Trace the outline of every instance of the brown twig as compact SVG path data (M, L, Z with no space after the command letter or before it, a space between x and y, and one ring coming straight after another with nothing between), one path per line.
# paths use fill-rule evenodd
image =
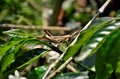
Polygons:
M72 35L68 35L60 36L50 36L46 35L44 36L38 36L35 38L42 40L51 42L56 44L59 43L66 41L72 37Z
M67 40L71 38L71 37L75 37L79 32L78 30L74 32L70 35L57 36L52 35L49 31L46 30L44 31L47 35L43 37L49 40L54 42L55 43L59 43Z
M74 57L70 57L66 62L61 65L58 69L51 74L49 74L51 75L44 79L50 79L56 75L58 73L65 67L70 63L73 58Z
M69 64L67 66L68 69L75 73L79 72L77 71L79 70L77 70L72 66Z
M65 53L62 53L58 59L53 63L51 64L45 74L42 79L46 79L46 78L50 72L57 64L63 57Z
M52 26L42 27L44 26L37 26L31 25L33 26L22 25L8 24L0 24L1 27L6 28L12 28L19 29L23 29L36 30L49 30L62 31L70 31L71 29L66 27Z

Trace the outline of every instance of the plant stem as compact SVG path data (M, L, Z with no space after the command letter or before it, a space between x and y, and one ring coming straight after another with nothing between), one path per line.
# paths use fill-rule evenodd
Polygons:
M59 15L60 9L61 11L61 6L64 0L56 0L54 8L53 13L51 17L52 17L52 19L50 18L49 22L50 21L49 25L51 26L52 24L52 26L56 25L56 24L58 20L57 20Z
M42 30L51 30L54 31L52 30L59 31L71 31L71 29L66 27L52 26L41 26L29 25L30 26L26 25L22 25L8 24L0 24L0 27L5 28L9 28L20 29L33 30L39 30L37 31Z
M91 72L95 72L94 73L96 72L92 70L86 66L80 63L78 63L81 67Z

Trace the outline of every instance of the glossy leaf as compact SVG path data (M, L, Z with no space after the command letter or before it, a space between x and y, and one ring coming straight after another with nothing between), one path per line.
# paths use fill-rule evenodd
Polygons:
M79 34L79 35L74 45L70 45L66 51L65 55L63 59L63 60L67 60L69 57L74 56L81 51L82 47L87 43L85 42L88 42L91 37L100 29L112 22L114 19L110 19L112 20L107 20L102 23L101 22L98 26L92 27L87 30L86 30Z
M97 42L97 44L95 46L92 47L92 49L91 48L92 52L90 50L89 53L91 53L91 54L94 53L93 51L97 50L97 48L95 48L100 46L97 46L99 43L102 43L100 41L103 41L103 40L105 37L115 30L119 28L120 25L120 22L119 21L120 19L119 18L115 18L115 19L109 19L105 22L105 20L103 20L104 22L102 22L102 23L100 22L100 24L97 25L97 24L93 24L94 25L89 28L83 32L78 37L74 45L69 46L68 49L66 50L65 56L63 58L64 61L66 61L69 57L73 57L78 54L76 54L80 52L81 53L81 49L83 50L85 47L87 47L86 49L88 49L90 43L94 43L94 42ZM99 75L99 77L103 76L103 78L102 79L104 79L104 78L107 75L108 76L108 74L110 75L112 73L113 70L113 66L111 64L107 64L107 68L105 69L105 67L101 67L101 68L104 68L102 70L99 69L101 71L98 74L101 72L101 74L103 74L103 75L101 75L101 76ZM102 39L101 40L96 40L96 39L95 40L93 38L102 37ZM98 66L100 63L102 63L102 62L99 62ZM116 60L113 61L114 63ZM102 72L102 70L105 70ZM100 60L101 58L98 59ZM100 66L98 68L100 68ZM96 70L97 72L99 72ZM104 77L103 75L105 75ZM111 50L111 49L108 49ZM97 51L100 52L100 51ZM104 58L103 58L104 61ZM101 79L101 78L98 78ZM93 49L95 49L93 50ZM103 72L105 72L103 73ZM98 20L99 21L99 20ZM98 23L98 22L97 22ZM115 42L115 41L114 41ZM88 43L88 44L87 44ZM88 46L88 47L87 46ZM99 55L98 55L99 56ZM104 55L103 55L104 56ZM96 58L97 58L97 57ZM107 58L106 58L107 59ZM112 61L111 62L112 62ZM104 63L105 64L105 63ZM118 64L119 65L119 64ZM106 73L106 74L105 74Z
M32 42L30 43L35 44L35 43L40 44L44 44L49 46L48 44L42 41L36 39L30 35L30 36L26 34L20 30L10 30L3 33L6 34L10 34L10 35L12 38L5 44L2 45L0 49L1 53L0 54L0 78L2 78L2 76L1 76L3 73L4 71L5 75L9 73L8 71L12 70L13 69L17 69L15 68L19 69L24 67L32 63L32 62L40 57L42 52L47 51L44 49L35 49L32 51L28 51L32 53L24 53L20 56L22 57L16 58L16 54L17 55L20 48L26 43ZM24 60L22 60L23 58L24 56ZM15 63L17 62L18 64ZM11 35L12 33L12 36Z
M46 50L47 49L38 48L36 49L35 49L28 51L16 58L15 62L11 64L10 69L14 69L15 68L19 69L27 66L37 59L42 55L43 55L43 54Z
M9 65L15 61L15 55L19 50L24 43L25 43L26 39L21 39L24 40L19 43L16 43L19 45L14 46L7 52L6 53L3 57L1 61L1 73L5 71Z
M100 40L101 42L103 38L111 32L119 27L119 23L118 25L119 21L115 21L111 23L110 23L107 25L106 25L102 28L97 31L96 32L89 40L87 43L86 41L86 43L83 47L80 53L80 55L78 61L82 61L83 60L89 56L93 55L95 53L90 52L98 45L99 42L100 44ZM105 17L100 19L99 19L92 23L90 27L97 27L95 26L100 24L99 23L106 21L104 20L108 20L112 19L107 17L106 19Z
M120 17L120 10L118 10L116 14L116 17Z
M120 65L119 67L120 58L119 60L120 56L120 50L119 48L120 42L119 38L120 39L119 35L120 37L120 28L119 28L115 30L110 33L109 35L105 37L97 47L95 50L96 52L95 64L96 70L96 78L99 79L105 79L109 77L110 77L110 76L113 72L114 71L116 72L114 73L120 74L120 69L119 71Z
M79 73L67 73L61 76L56 77L55 79L88 79L87 73L88 74L87 72L81 72Z
M14 62L15 58L14 59L15 55L12 53L6 56L5 54L5 56L2 60L1 65L1 75L3 73L12 62Z
M5 72L8 66L10 66L11 63L14 62L15 58L13 57L15 57L15 53L19 50L18 45L19 47L19 43L21 46L20 42L21 43L25 41L25 39L15 38L17 39L13 38L6 43L2 45L1 44L0 51L0 78L2 78L4 70ZM16 48L15 50L13 49Z
M16 44L18 44L23 41L24 39L19 39L18 37L17 39L12 39L11 41L8 41L7 43L4 44L5 44L0 46L0 62L3 56L5 55L7 51L9 51L12 47L14 47ZM19 40L18 40L19 39Z
M19 29L10 29L12 30L4 31L3 34L6 34L10 36L11 37L16 37L23 38L27 38L31 36L33 35L31 35L26 33Z
M58 48L54 47L56 46L51 45L46 42L39 40L38 39L37 37L36 39L36 35L32 34L28 34L19 29L13 29L11 30L5 31L2 33L9 35L11 37L16 38L24 38L25 39L26 38L30 41L26 41L29 42L33 43L34 42L35 44L35 42L39 44L43 44L47 46L55 51L59 52L61 55L62 51L58 50ZM32 40L33 42L31 42ZM19 40L20 39L18 39L18 40Z
M37 67L34 69L28 72L28 74L26 75L28 79L42 79L42 78L45 73L47 69L47 67L43 66L39 67Z

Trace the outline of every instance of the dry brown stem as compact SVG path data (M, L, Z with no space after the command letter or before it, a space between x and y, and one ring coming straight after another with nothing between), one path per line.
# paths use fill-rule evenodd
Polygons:
M70 31L71 29L66 27L52 26L45 26L47 27L41 26L35 26L33 25L29 26L25 25L21 25L9 24L0 24L1 27L6 28L11 28L18 29L22 29L35 30L49 30L62 31Z

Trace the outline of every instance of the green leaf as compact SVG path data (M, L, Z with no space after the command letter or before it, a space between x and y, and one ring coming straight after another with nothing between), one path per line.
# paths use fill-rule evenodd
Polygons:
M8 9L5 9L1 11L0 16L0 23L8 14Z
M1 75L3 73L12 62L14 62L15 58L14 57L14 53L12 53L6 56L5 54L5 56L2 60L1 65Z
M30 64L35 60L39 58L41 56L40 52L42 53L43 50L45 51L45 49L42 49L38 51L36 48L36 54L35 52L31 53L25 53L20 56L22 57L17 58L16 57L17 54L20 48L26 43L32 42L30 43L35 44L35 43L40 44L44 44L49 46L48 44L42 41L36 39L32 37L30 37L23 33L21 33L22 31L17 30L18 33L16 33L16 30L12 30L14 31L7 31L9 35L10 34L12 33L13 36L12 37L9 41L1 46L0 51L1 49L0 58L1 56L0 63L0 78L2 78L2 75L4 77L9 74L13 70L17 68L18 69L20 69ZM24 58L23 63L21 60L22 60L25 55L25 60ZM17 64L16 63L17 60L17 63L20 62L22 63ZM15 63L15 65L14 65L10 63ZM5 74L2 73L4 72ZM19 59L20 58L20 61Z
M66 73L61 76L56 77L55 79L88 79L87 73L88 74L87 72L81 72L79 73Z
M83 32L78 37L74 45L69 46L68 49L67 49L63 58L64 61L66 61L69 57L73 57L78 54L76 54L80 52L81 53L81 48L83 50L83 48L87 45L87 43L89 43L89 42L92 43L93 42L93 39L92 39L93 37L97 37L98 36L98 37L102 37L102 39L104 39L108 35L115 30L118 29L119 26L120 26L120 22L119 21L120 19L116 18L115 19L111 19L112 20L108 19L108 21L100 23L98 26L97 24L94 24L94 26L92 26ZM104 79L104 78L106 75L111 74L113 72L113 69L115 66L113 66L113 63L112 64L109 64L109 63L106 64L106 68L103 66L102 67L100 66L97 69L101 67L101 68L104 68L101 70L99 69L100 70L98 74L101 73L101 74L104 74L100 76L99 74L99 77L103 76L103 78L102 79ZM96 48L96 46L98 47L100 47L99 45L98 46L96 45L95 47L92 48L93 51L89 53L95 53L93 51L96 51L98 48ZM97 44L102 42L100 42L101 40L100 41L97 41L95 40L97 42ZM98 62L99 63L98 65L103 62L103 61L102 62ZM101 53L101 51L98 51L99 53ZM113 61L115 63L116 60ZM103 72L100 71L105 70ZM101 56L104 57L104 55ZM99 61L101 58L99 58ZM101 59L104 60L104 58ZM105 58L105 59L108 59L108 58ZM90 42L90 40L92 41ZM99 54L98 56L100 56ZM98 57L96 57L97 59ZM104 77L103 75L105 75ZM88 48L89 46L87 47ZM105 72L103 73L103 72ZM105 74L105 73L107 73ZM97 25L97 26L96 25ZM100 34L99 34L100 33ZM103 40L102 40L103 41ZM115 41L114 41L115 42ZM104 48L104 47L103 48ZM94 50L93 49L94 49ZM110 50L110 49L109 49ZM111 55L112 56L112 55ZM115 57L115 56L114 56ZM105 64L105 63L104 63ZM100 79L101 79L101 78Z
M65 53L65 57L64 55L63 60L65 61L70 57L74 56L81 51L82 47L87 43L85 42L88 42L91 37L100 29L112 22L114 19L110 19L112 20L103 21L105 22L101 23L98 25L94 27L92 27L86 30L79 34L79 36L78 36L76 41L74 45L70 45L67 49Z
M46 42L39 40L37 39L39 38L34 37L37 35L32 34L28 34L19 29L11 29L13 30L4 31L3 33L8 35L13 38L18 38L18 40L22 38L24 38L25 40L25 38L29 40L28 42L31 41L29 42L33 41L34 41L35 44L35 41L39 43L39 44L43 44L49 47L54 50L59 52L62 53L62 52L55 47L56 46L51 45ZM33 43L34 42L32 42L32 43Z
M110 73L111 75L114 70L117 74L118 73L120 72L119 67L120 69L119 65L120 59L119 60L120 56L120 50L119 48L120 42L119 38L120 39L119 35L120 37L120 28L117 29L113 31L102 40L100 44L99 42L99 44L95 50L96 52L95 64L96 70L96 78L99 79L105 79L111 76L110 75Z
M10 49L23 41L25 40L23 39L15 38L17 39L11 39L11 41L9 41L3 45L0 46L0 62L2 58Z
M29 34L28 34L19 29L10 29L12 30L4 31L3 34L6 34L12 37L25 38L31 37L33 35Z
M113 21L115 22L110 23L107 25L106 25L98 30L99 31L94 32L96 33L94 34L93 35L89 40L90 41L86 42L87 43L83 46L79 56L78 61L81 61L94 54L95 53L91 52L98 44L101 40L102 41L103 38L111 32L119 27L119 25L116 25L114 24L119 22L117 21ZM112 19L107 17L102 17L104 18L101 18L97 20L96 20L89 26L92 27L97 27L98 26L99 28L99 24L105 21L105 20L109 20L108 21Z
M36 49L34 49L24 53L18 57L16 58L15 62L11 64L10 69L14 69L15 68L19 69L23 68L27 66L37 59L42 55L43 55L46 50L47 49L38 48Z
M119 60L120 57L118 57L119 61L118 59L116 70L116 78L119 79L120 79L120 58Z
M47 69L47 67L43 66L39 67L37 67L34 69L28 72L28 74L26 75L28 79L42 79L42 78L45 73Z
M25 43L26 39L21 39L23 40L19 43L16 43L19 45L14 46L7 52L6 53L3 57L1 61L1 73L5 71L9 65L15 61L15 55L19 50L24 43Z
M118 10L116 14L116 17L120 17L120 10Z

